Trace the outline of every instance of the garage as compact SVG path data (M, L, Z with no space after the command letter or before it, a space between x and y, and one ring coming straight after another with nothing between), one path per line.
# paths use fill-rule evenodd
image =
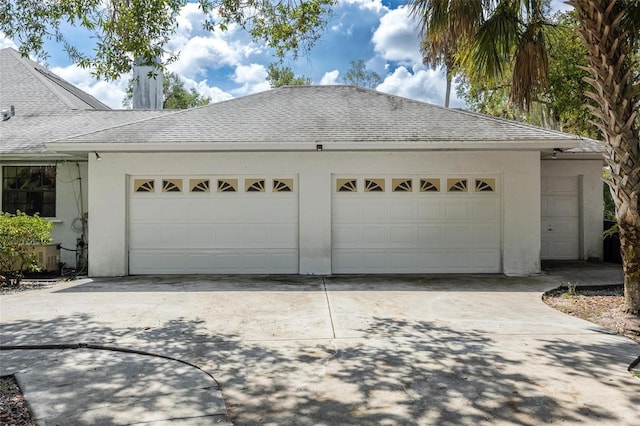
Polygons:
M298 274L298 201L296 176L249 176L235 175L213 176L133 176L129 178L128 219L129 274L279 273L286 274Z
M574 260L580 258L580 247L579 236L580 229L579 206L579 176L546 176L541 178L541 260Z
M334 176L332 204L332 273L501 273L501 201L498 176L469 176L465 175L433 176L427 174L410 176Z

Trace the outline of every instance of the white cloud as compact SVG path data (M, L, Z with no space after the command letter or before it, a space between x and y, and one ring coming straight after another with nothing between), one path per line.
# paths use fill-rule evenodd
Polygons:
M204 80L197 82L194 80L186 78L182 78L184 85L185 89L189 90L194 89L202 96L206 98L207 97L211 99L211 103L214 103L226 100L232 99L233 95L224 91L217 87L208 85L206 80Z
M199 75L204 75L210 70L214 70L226 66L238 66L248 59L251 55L262 52L263 47L253 42L248 34L237 25L231 23L226 31L219 30L211 32L203 29L203 24L205 20L205 16L195 3L189 3L182 8L177 18L178 27L176 33L172 37L167 47L172 51L179 54L178 60L169 66L170 70L186 77L193 78Z
M235 96L242 96L267 90L271 88L267 80L268 73L263 65L253 63L249 65L241 65L237 67L234 74L233 81L239 84L242 84L242 86L231 91Z
M115 109L119 109L123 108L122 104L126 91L127 83L130 78L130 74L123 75L120 79L113 81L103 81L95 80L91 74L91 70L81 68L76 65L70 65L65 67L55 67L51 69L52 72L95 97L110 107Z
M374 52L387 61L392 61L400 63L404 65L412 66L421 62L420 46L419 41L419 31L416 21L409 16L408 7L402 7L393 10L381 17L380 24L373 34L371 41L374 45Z
M340 74L338 70L333 70L331 71L325 72L321 79L319 84L322 85L334 85L339 84L338 81L339 74Z
M4 33L0 32L0 49L9 48L18 49L18 46L10 39L6 37Z
M393 73L387 76L384 80L377 88L378 91L418 100L442 106L444 102L446 87L446 81L443 73L439 70L434 70L423 68L418 68L411 71L404 67L398 67ZM455 96L455 87L452 88L450 107L461 107L465 105Z
M360 9L373 11L377 13L389 9L383 5L381 0L339 0L338 5L342 4L351 5L357 5Z

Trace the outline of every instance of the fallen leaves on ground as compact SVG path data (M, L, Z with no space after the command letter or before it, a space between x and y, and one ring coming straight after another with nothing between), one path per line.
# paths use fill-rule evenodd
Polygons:
M566 286L545 293L542 300L550 306L564 313L581 318L628 337L640 344L640 316L624 313L624 305L623 286L610 286L603 288L577 288L573 293Z

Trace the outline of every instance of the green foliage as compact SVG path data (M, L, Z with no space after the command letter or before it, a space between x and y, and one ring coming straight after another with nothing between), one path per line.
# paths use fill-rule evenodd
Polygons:
M134 58L142 58L145 63L152 63L154 58L165 56L165 64L175 60L177 56L164 50L177 27L177 15L188 0L59 0L55 1L5 0L0 3L0 31L16 41L22 54L32 53L40 59L46 59L45 43L50 40L63 44L71 59L82 67L93 67L96 78L115 79L131 70ZM226 31L232 24L236 24L248 31L255 40L263 40L281 58L291 51L295 58L300 51L308 51L321 35L331 8L337 0L294 0L283 2L276 0L198 0L199 7L205 18L204 29ZM87 31L90 37L96 40L95 48L91 54L79 50L65 33L64 28L68 24Z
M163 109L186 109L209 104L212 98L207 97L203 97L193 88L189 91L184 88L184 83L176 73L164 73L163 80ZM133 95L133 79L129 80L125 96L123 102L123 107L131 107Z
M560 296L563 298L567 298L576 297L577 295L576 289L577 285L577 282L568 282L567 285L567 291Z
M26 269L32 271L38 270L35 254L32 249L34 245L46 244L51 242L51 237L52 223L49 221L36 215L30 216L20 212L16 214L4 213L0 212L0 273L19 282L22 276L22 271Z
M290 67L280 66L272 62L268 67L268 76L267 78L272 88L276 88L289 85L311 85L311 79L304 76L296 76Z
M359 60L350 62L351 66L347 71L343 79L344 83L366 88L373 89L379 85L382 81L380 75L367 69L364 60L360 59Z
M573 12L556 14L552 21L553 29L548 32L549 55L547 86L534 94L528 110L523 111L510 102L511 80L504 78L496 84L493 80L480 77L471 78L461 74L458 78L458 96L464 99L470 109L487 114L520 121L547 128L551 128L595 139L599 136L597 128L591 123L591 114L587 107L587 99L584 94L590 86L582 79L589 74L579 67L588 65L585 56L586 50L581 41L577 29L578 25Z

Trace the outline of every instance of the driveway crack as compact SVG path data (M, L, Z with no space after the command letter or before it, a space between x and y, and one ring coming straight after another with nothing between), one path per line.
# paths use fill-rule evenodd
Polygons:
M326 282L324 277L322 277L322 281L324 289L326 302L330 320L331 324L331 328L333 337L334 340L336 337L335 328L333 318L330 302L327 289Z

